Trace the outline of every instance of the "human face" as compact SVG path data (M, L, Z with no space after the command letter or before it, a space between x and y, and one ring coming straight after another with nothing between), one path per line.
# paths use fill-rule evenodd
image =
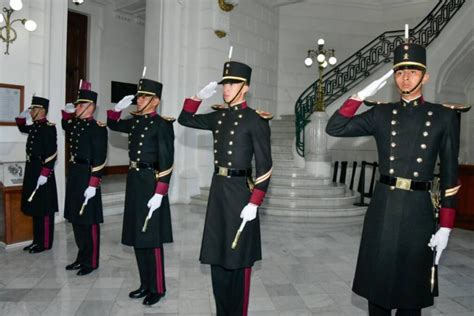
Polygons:
M137 98L137 111L139 112L143 111L143 114L149 113L155 111L156 111L156 107L158 106L160 101L158 97L150 95L139 95ZM146 110L144 109L148 106Z
M427 82L429 78L428 74L424 73L420 70L416 69L398 69L394 74L396 84L398 88L401 92L403 97L409 99L416 98L422 94L422 89L423 85ZM410 92L405 94L404 91Z
M45 116L45 110L43 108L39 107L34 107L30 110L30 114L32 118L34 121L43 119Z
M245 95L249 88L247 84L246 86L243 82L240 82L236 83L227 83L223 84L223 97L225 102L228 103L232 101L231 106L233 105L242 103L244 100ZM241 86L244 85L243 87Z
M75 113L77 118L84 119L89 117L92 116L93 113L95 108L94 104L90 102L86 102L88 103L80 103L76 105L75 109Z

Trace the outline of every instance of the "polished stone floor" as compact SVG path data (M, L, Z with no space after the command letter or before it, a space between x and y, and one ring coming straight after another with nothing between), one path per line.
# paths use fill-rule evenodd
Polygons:
M215 311L210 280L209 266L200 265L198 259L204 215L204 208L178 204L172 206L175 242L165 246L165 256L167 296L154 307L144 307L139 300L130 300L126 294L138 286L138 275L132 249L121 245L120 240L122 224L120 215L106 217L105 222L102 226L100 268L88 276L78 277L75 273L64 270L65 265L74 261L76 252L71 226L64 223L57 224L53 250L31 256L21 250L0 251L0 315L82 315L87 316L126 315L211 315ZM249 315L366 315L366 301L351 293L351 286L361 229L360 225L349 226L332 224L289 223L262 218L262 232L264 259L254 266L251 284ZM423 315L446 315L461 316L474 315L474 232L455 229L440 267L440 284L441 296L436 301L436 305L423 311Z

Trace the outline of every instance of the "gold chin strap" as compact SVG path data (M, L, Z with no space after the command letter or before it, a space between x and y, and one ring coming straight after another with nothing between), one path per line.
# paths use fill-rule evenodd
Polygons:
M230 107L232 102L235 100L242 90L245 84L245 81L243 81L239 90L233 98L228 102L227 103L223 97L224 103L225 103Z

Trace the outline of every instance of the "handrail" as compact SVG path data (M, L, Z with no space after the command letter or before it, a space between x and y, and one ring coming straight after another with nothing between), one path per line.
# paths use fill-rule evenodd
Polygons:
M383 65L391 62L393 58L393 52L396 47L404 42L404 30L397 30L384 32L332 69L323 75L324 103L328 106ZM426 47L437 38L447 24L462 6L466 0L440 0L423 20L410 30L410 42L418 43ZM296 149L297 153L304 158L304 128L309 121L309 116L313 113L315 100L317 93L317 88L319 80L317 80L306 89L300 96L295 105Z

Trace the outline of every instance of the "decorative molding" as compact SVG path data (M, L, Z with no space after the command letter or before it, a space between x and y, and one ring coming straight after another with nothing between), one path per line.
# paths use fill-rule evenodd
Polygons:
M219 38L222 38L226 36L228 34L224 31L220 30L216 30L214 31L215 35Z

